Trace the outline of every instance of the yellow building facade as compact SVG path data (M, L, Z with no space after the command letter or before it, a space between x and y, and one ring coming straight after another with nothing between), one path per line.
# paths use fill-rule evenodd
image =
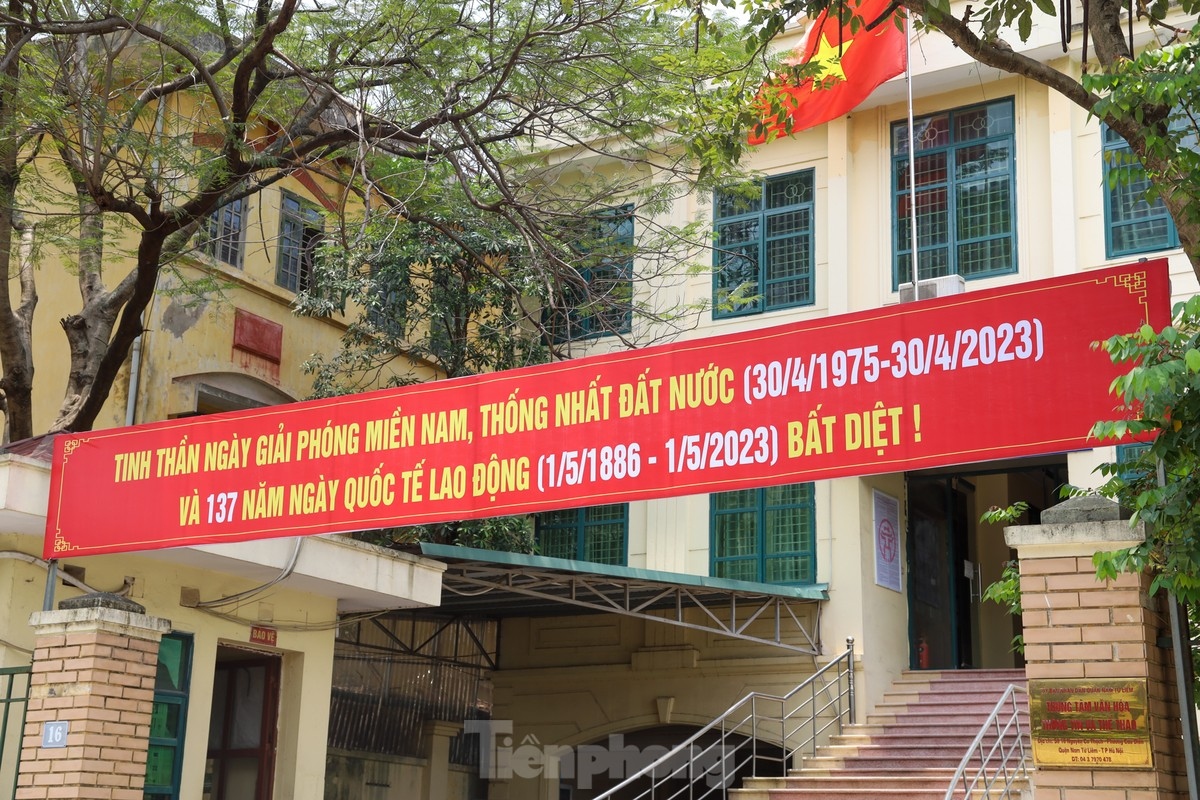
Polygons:
M488 797L527 800L591 797L618 777L582 784L579 776L546 766L557 745L578 771L587 747L648 747L677 743L752 691L783 694L841 652L848 637L856 644L860 720L904 669L1020 668L1024 661L1010 649L1020 626L1002 606L979 598L1016 553L1005 544L1002 526L979 521L984 512L1020 501L1030 504L1024 524L1036 524L1040 512L1059 502L1060 485L1098 486L1097 464L1118 458L1117 448L1102 447L1014 461L986 460L943 469L817 481L811 485L803 548L816 566L806 580L781 583L821 588L825 596L801 612L818 636L820 655L800 655L761 643L613 614L575 615L562 609L503 620L493 718L511 721L509 759ZM1136 190L1110 186L1104 155L1122 144L1082 109L1042 85L974 63L938 34L918 34L911 44L911 83L918 155L920 256L924 296L981 290L1160 257L1168 258L1173 302L1192 296L1198 283L1158 205L1137 202ZM721 281L706 271L640 288L654 309L708 306L684 340L897 305L910 278L906 214L908 88L904 74L884 84L849 115L757 147L747 161L764 190L763 204L751 212L722 215L720 197L688 195L666 215L675 224L695 219L761 226L729 248L749 240L765 252L794 233L795 248L778 248L748 269L758 279L759 309L715 310ZM630 503L622 518L624 549L616 563L638 570L701 576L720 576L734 543L722 529L723 502L716 494ZM898 500L903 559L900 592L880 586L875 574L876 493ZM1079 41L1063 56L1055 19L1041 19L1021 51L1076 76L1081 71ZM758 526L754 555L768 563L772 555L771 500L760 495L750 511ZM806 215L804 225L766 232L772 221L794 212ZM589 552L589 518L580 515L577 554ZM777 304L766 287L774 279L796 290ZM964 256L981 240L1001 243L979 256ZM795 193L773 208L771 187ZM984 216L983 232L966 230L970 215ZM962 385L963 414L971 413L971 385ZM722 264L722 256L699 252L696 261ZM795 46L803 31L793 30L780 47ZM1070 414L1070 409L1051 405L1046 414ZM1038 392L1037 386L1012 386L1012 392Z
M1018 629L1006 610L979 597L1012 556L1000 527L978 521L985 510L1025 500L1036 514L1056 503L1060 484L1091 485L1094 465L1116 457L1112 447L1013 461L982 461L938 470L816 481L775 495L760 489L737 496L700 495L638 502L607 510L579 509L542 517L538 557L517 559L447 547L409 556L330 536L67 560L59 567L89 588L120 592L163 620L190 651L189 709L179 752L178 797L188 800L251 795L220 795L221 768L243 780L234 747L216 740L215 700L239 671L278 688L274 745L257 742L256 798L332 797L527 800L586 798L623 777L629 762L584 782L582 753L626 745L639 753L680 741L752 691L785 693L853 644L860 718L905 668L1020 667L1009 643ZM1086 112L1037 84L976 65L936 35L920 35L912 46L913 109L926 168L926 210L944 219L920 222L918 263L940 279L934 292L972 291L1166 256L1176 300L1198 290L1188 262L1155 210L1134 209L1106 183L1104 152L1118 146ZM722 216L720 198L684 194L662 217L667 222L751 223L763 231L777 214L798 214L808 221L779 235L787 266L763 257L752 266L757 281L787 283L779 301L765 292L758 308L717 309L720 280L704 271L633 285L655 309L705 307L682 341L900 304L907 281L902 172L908 113L905 79L887 82L850 115L756 148L748 162L764 192L778 185L786 200ZM310 353L335 349L343 320L296 318L289 309L300 273L281 264L280 237L310 230L337 187L299 175L250 197L217 223L215 238L242 225L239 252L198 253L184 270L214 269L228 283L223 298L157 297L147 312L147 332L106 408L106 427L290 401L306 397L311 385L298 367ZM435 607L448 619L485 620L499 631L474 719L428 718L425 760L379 752L353 760L327 746L337 631L370 611ZM0 665L26 665L36 642L27 620L44 606L47 569L39 562L49 477L46 461L11 453L0 469L10 490L3 498L0 581L9 608L0 631ZM594 580L627 587L697 588L706 578L739 581L742 595L783 598L788 622L781 634L766 615L730 636L705 618L728 613L731 595L712 595L706 608L584 611L550 590L518 604L502 584L541 572L547 581ZM897 502L902 559L898 588L876 583L874 538L879 495ZM1053 19L1037 25L1024 51L1078 74L1079 51L1062 56ZM39 336L39 387L65 384L63 345ZM43 330L70 308L71 280L64 273L63 292L45 290L38 324ZM477 759L454 759L445 748L473 729ZM959 247L994 242L975 260L958 260ZM500 565L490 587L470 582L486 565ZM957 227L970 212L984 217L982 234ZM583 352L613 347L610 339L581 342ZM55 598L84 592L52 580ZM717 264L721 257L700 251L692 259ZM39 426L53 417L50 405L39 407ZM962 408L971 411L970 385L963 386ZM0 771L0 792L15 776Z
M6 704L0 740L0 797L41 795L72 781L73 769L61 760L42 765L36 779L16 775L19 754L48 724L66 723L64 748L49 755L94 758L70 730L74 712L30 710L24 732L21 724L37 633L30 617L81 596L103 591L136 603L164 626L149 752L133 771L108 781L116 796L200 798L323 798L334 650L340 622L373 616L385 610L430 608L439 605L441 563L368 545L343 537L313 537L95 558L63 559L51 567L41 559L53 439L15 443L0 459L5 498L0 503L0 665L0 695L22 701ZM193 239L196 247L160 275L157 293L143 316L145 329L121 371L96 426L103 428L294 402L312 395L312 379L301 367L313 354L336 352L352 308L328 318L300 317L292 310L297 292L309 284L315 243L358 215L355 198L335 181L315 173L297 172L212 214ZM37 250L39 302L34 320L35 430L47 430L57 415L70 361L57 321L80 309L72 253L49 245ZM110 231L103 277L110 289L128 272L131 235ZM405 365L426 378L437 374L427 363ZM182 126L195 114L189 112L170 117ZM203 279L209 286L202 292L184 286ZM45 701L45 687L33 690L37 705ZM119 508L96 508L95 514L121 514ZM91 685L75 682L71 693Z

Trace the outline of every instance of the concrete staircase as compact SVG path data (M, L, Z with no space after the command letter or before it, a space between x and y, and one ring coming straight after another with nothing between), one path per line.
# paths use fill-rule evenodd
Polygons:
M863 724L852 725L783 778L747 779L743 787L729 792L729 800L800 800L804 798L835 798L839 800L942 800L964 754L1009 684L1026 685L1023 670L964 670L960 671L909 671L900 677ZM1029 753L1027 707L1024 695L1019 695L1026 749ZM1031 795L1028 780L1016 784L1012 799ZM999 793L993 792L989 800L999 800ZM1031 755L1026 766L1032 771ZM976 791L975 798L988 796Z

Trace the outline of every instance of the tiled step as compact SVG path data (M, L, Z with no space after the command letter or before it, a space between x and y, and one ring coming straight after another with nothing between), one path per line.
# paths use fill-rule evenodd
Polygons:
M914 723L909 723L890 721L883 723L860 724L846 729L846 735L954 735L965 732L969 728L972 738L984 721L984 718L979 718L973 727L950 724L944 721L925 721ZM1026 721L1023 716L1023 725Z
M949 752L931 753L907 753L890 751L877 753L860 753L844 756L834 753L804 760L804 769L841 770L859 772L882 772L910 767L914 769L940 768L955 771L962 760L962 753Z
M832 737L829 745L861 747L865 746L912 747L926 751L936 748L951 748L964 752L973 743L975 733L958 731L951 729L917 733L902 727L887 733L882 726L872 726L881 728L878 732L868 733L854 729L856 732Z
M865 724L851 725L817 750L816 755L802 759L786 777L749 779L743 788L730 792L730 800L804 800L808 798L828 798L832 800L942 800L963 757L1010 684L1025 685L1024 672L1019 670L968 670L947 672L915 671L905 672L885 694L881 703L867 715ZM1027 709L1019 710L1027 731ZM1027 782L1017 788L1028 789Z

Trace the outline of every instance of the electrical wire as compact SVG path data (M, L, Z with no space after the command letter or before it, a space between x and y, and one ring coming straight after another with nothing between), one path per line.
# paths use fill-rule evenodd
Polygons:
M277 630L297 632L309 632L331 630L337 629L343 625L369 620L389 613L395 609L385 609L377 611L342 616L330 621L310 623L254 620L244 618L234 614L197 606L197 610L214 617L249 627L260 625L265 625Z
M303 537L296 537L294 549L289 561L281 573L265 584L224 597L197 603L195 607L201 609L209 609L234 604L251 598L278 584L290 576L294 572L303 543Z
M94 588L64 571L60 570L57 575L62 581L88 594L97 593L106 593L121 596L128 596L134 586L127 578L119 590L108 592ZM4 558L22 561L49 571L49 562L27 553L19 551L0 551L0 558Z

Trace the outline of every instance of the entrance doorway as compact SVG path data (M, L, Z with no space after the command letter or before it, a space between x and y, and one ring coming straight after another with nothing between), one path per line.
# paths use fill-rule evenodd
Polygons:
M281 659L264 653L220 646L217 653L203 800L271 800L277 732L280 669Z
M1023 666L1023 658L1013 650L1013 637L1020 633L1020 621L1000 605L980 599L984 588L999 579L1006 562L1016 557L1003 541L1003 525L980 523L980 515L994 507L1004 508L1022 500L1029 508L1016 524L1038 524L1041 511L1060 501L1058 491L1067 478L1065 458L1009 462L989 469L911 473L907 477L910 661L913 669L1009 668Z

